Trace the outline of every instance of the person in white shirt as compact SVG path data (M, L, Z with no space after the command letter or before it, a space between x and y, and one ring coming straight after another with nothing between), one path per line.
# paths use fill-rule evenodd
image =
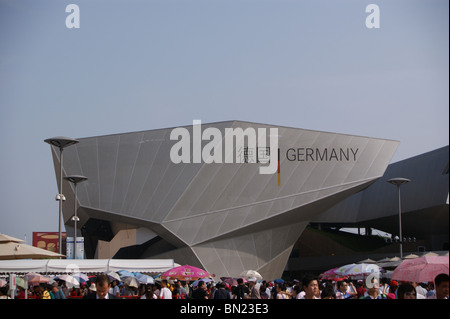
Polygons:
M108 293L112 295L114 295L118 297L119 297L120 293L120 290L116 280L114 280L113 282L112 280L111 288L110 288Z
M158 299L158 296L154 292L152 286L147 286L144 294L142 295L140 299Z
M416 299L425 299L425 298L427 291L416 282L411 282L411 284L415 287L416 293Z
M172 299L172 293L168 287L167 289L167 280L162 280L161 283L161 288L159 296L158 300L159 299Z

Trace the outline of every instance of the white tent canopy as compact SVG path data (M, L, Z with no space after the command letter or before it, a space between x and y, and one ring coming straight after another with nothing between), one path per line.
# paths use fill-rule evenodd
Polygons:
M173 259L86 259L82 260L66 259L42 259L40 260L0 260L0 273L28 273L28 272L61 274L68 273L104 273L110 271L117 271L125 269L132 272L151 273L161 273L177 266Z

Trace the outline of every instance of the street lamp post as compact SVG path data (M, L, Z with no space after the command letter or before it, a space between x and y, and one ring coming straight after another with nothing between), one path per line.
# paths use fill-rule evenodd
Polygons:
M44 140L47 143L58 148L60 152L60 178L58 188L58 193L55 200L59 201L59 212L58 235L58 250L59 254L62 254L62 233L61 231L62 227L61 222L62 224L62 204L65 199L62 191L63 175L62 167L63 165L63 148L79 143L78 140L66 137L55 137Z
M402 248L403 241L402 232L401 207L401 197L400 186L407 183L411 181L411 180L406 178L402 178L398 177L400 178L394 178L387 180L387 182L396 186L397 186L398 192L398 199L399 219L399 231L400 251L400 258L403 258L403 246Z
M77 215L77 184L87 180L88 178L84 176L78 175L71 175L73 176L69 176L65 177L65 179L74 184L74 217L73 215L72 219L74 222L74 230L75 228L74 235L74 259L77 259L77 255L76 257L77 251L77 223L79 219Z

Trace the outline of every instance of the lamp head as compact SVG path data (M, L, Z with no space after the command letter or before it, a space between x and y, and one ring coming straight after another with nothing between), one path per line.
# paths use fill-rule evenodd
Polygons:
M391 184L392 184L397 186L405 184L411 181L410 179L398 177L399 178L393 178L386 181Z
M72 183L77 184L84 181L88 180L88 178L84 176L78 175L72 175L70 176L64 177L65 180L67 180Z
M62 136L58 137L50 138L43 141L53 146L60 148L61 150L66 147L71 145L79 143L79 141L78 140L66 137L60 137Z

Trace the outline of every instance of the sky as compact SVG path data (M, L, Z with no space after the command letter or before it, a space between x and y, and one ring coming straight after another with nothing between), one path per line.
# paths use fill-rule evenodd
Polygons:
M200 0L69 0L0 0L0 232L32 242L32 231L58 231L57 184L49 146L43 139L58 136L78 138L186 125L199 118L203 123L231 120L240 120L315 130L398 140L400 144L391 162L399 161L449 144L449 2L445 0ZM70 3L79 7L80 28L67 28L66 19L72 12L65 12ZM368 28L366 6L376 4L379 9L379 28Z

